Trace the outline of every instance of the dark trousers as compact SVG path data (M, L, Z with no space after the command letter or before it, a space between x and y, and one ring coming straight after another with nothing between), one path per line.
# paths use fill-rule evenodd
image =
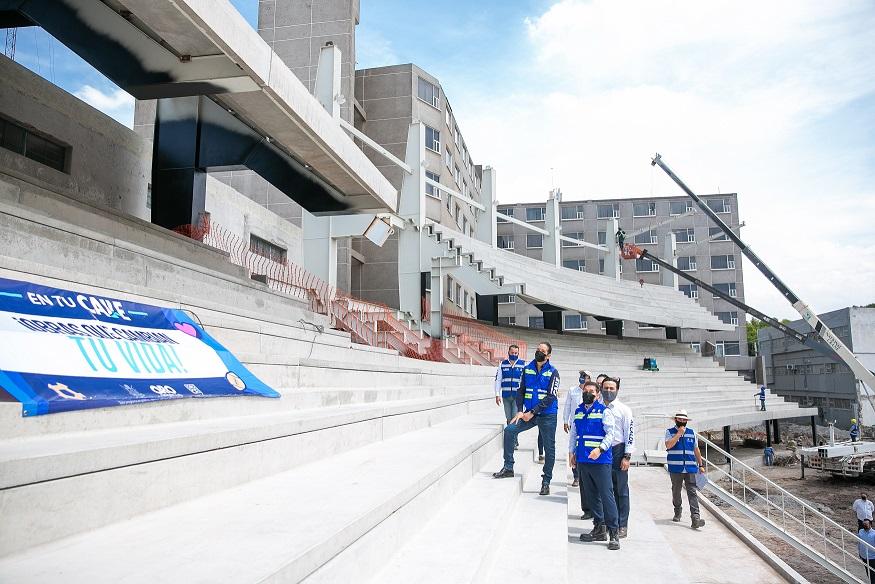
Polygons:
M544 453L544 442L539 428L538 441L537 441L539 457L543 455Z
M766 411L766 409L765 400L761 400L761 410L759 411Z
M875 558L871 559L867 559L860 556L861 560L868 566L868 577L870 584L875 584Z
M591 511L593 513L595 525L604 524L610 530L618 530L618 514L611 477L611 464L578 463L578 469L582 490L585 488Z
M555 462L555 438L557 423L557 413L551 414L540 414L535 416L528 422L520 421L514 424L507 425L504 430L504 469L513 470L514 462L514 445L518 434L532 428L537 427L540 435L543 439L543 445L545 453L545 460L543 468L542 480L543 484L550 484L552 477L552 473Z
M625 444L620 444L613 447L612 452L613 461L612 466L612 479L613 487L619 518L619 527L628 527L628 522L630 510L630 503L628 479L628 470L623 472L620 468L625 452Z
M587 494L585 486L585 482L582 477L580 470L581 464L579 464L574 467L575 476L579 481L579 491L581 510L585 513L591 510L590 503Z

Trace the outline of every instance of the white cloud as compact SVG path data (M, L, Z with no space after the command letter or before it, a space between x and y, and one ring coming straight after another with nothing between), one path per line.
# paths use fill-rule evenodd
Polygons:
M872 224L875 188L866 182L868 156L852 157L816 136L812 127L857 100L875 94L875 35L875 10L868 3L730 2L634 2L562 0L526 22L531 58L519 64L520 81L509 94L465 95L455 109L465 111L467 141L498 173L501 202L542 201L550 187L551 167L567 199L676 195L681 191L659 170L649 166L649 159L657 150L691 187L701 193L738 192L745 239L783 279L818 311L875 301L875 263L861 250L875 246ZM744 273L748 303L781 317L796 314L748 262Z
M362 28L357 31L356 46L356 55L357 69L378 67L397 64L401 62L390 40L377 31L370 28Z
M78 90L74 92L75 96L119 122L130 128L133 127L134 104L135 102L134 98L121 89L105 93L99 89L89 85L84 85Z

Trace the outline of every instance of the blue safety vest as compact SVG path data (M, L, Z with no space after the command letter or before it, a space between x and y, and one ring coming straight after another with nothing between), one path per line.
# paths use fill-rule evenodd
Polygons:
M683 437L677 441L675 445L667 451L668 470L672 473L698 473L698 467L695 455L695 446L696 440L694 430L687 427ZM672 438L678 433L678 427L671 427L668 431Z
M759 398L761 401L765 401L766 397L766 393L765 388L764 386L761 386L759 392Z
M849 433L852 440L856 441L859 435L859 427L857 424L853 424L850 428L850 429Z
M516 398L518 389L520 384L520 379L525 366L525 362L519 358L512 362L508 359L503 360L500 365L502 378L501 383L501 394L503 398Z
M608 407L596 400L588 413L584 405L580 405L575 412L574 421L577 434L577 442L575 450L577 460L579 464L612 464L612 452L611 448L601 454L595 461L588 458L591 451L602 443L606 435L603 422L604 418L604 412Z
M558 376L558 371L546 360L539 373L534 360L525 367L523 374L525 378L524 411L528 411L534 408L540 400L547 396L551 391L551 384L554 378L554 374ZM541 411L540 414L556 414L558 411L558 397L549 407Z

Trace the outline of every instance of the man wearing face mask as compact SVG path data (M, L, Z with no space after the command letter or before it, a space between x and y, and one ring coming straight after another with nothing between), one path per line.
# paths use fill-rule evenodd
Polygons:
M606 376L602 383L601 397L603 401L614 414L615 422L612 444L612 480L619 516L619 538L627 537L630 506L628 475L631 457L635 450L634 431L634 419L631 409L617 398L620 386L620 379Z
M573 422L574 413L582 400L582 389L585 382L591 380L591 376L589 372L582 370L579 373L579 383L569 389L567 393L563 411L563 429L568 434L570 426ZM577 474L576 467L573 467L573 480L572 487L579 487L579 478ZM588 508L584 507L584 511L588 514Z
M598 400L599 388L595 382L586 382L582 393L583 402L576 411L569 438L569 450L572 464L577 466L582 487L586 490L586 495L593 515L594 529L588 534L581 534L580 539L587 542L609 540L608 550L619 550L618 514L611 477L612 457L612 443L614 435L614 414L610 409Z
M519 358L519 345L513 344L508 347L508 356L497 368L494 387L496 404L504 406L505 421L508 425L518 412L517 401L517 393L525 364L523 360ZM518 447L518 440L514 443L514 448Z
M504 467L492 476L497 479L513 477L514 458L513 454L515 442L519 433L537 427L543 439L545 454L540 495L549 495L550 491L549 487L555 460L555 436L557 424L559 372L549 361L552 350L550 343L542 342L538 346L533 360L524 369L517 395L517 404L520 411L511 420L504 430Z
M686 410L681 409L674 417L675 426L666 430L665 437L665 445L667 453L669 474L671 478L674 513L673 522L679 522L682 515L682 506L681 491L682 485L686 487L692 522L691 527L695 529L704 526L705 522L700 518L696 482L696 473L704 473L704 467L695 431L687 426L689 419Z

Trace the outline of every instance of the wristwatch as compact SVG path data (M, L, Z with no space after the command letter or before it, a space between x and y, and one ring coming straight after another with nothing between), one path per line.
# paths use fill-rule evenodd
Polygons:
M627 460L631 460L631 454L624 454L623 457L623 459Z

